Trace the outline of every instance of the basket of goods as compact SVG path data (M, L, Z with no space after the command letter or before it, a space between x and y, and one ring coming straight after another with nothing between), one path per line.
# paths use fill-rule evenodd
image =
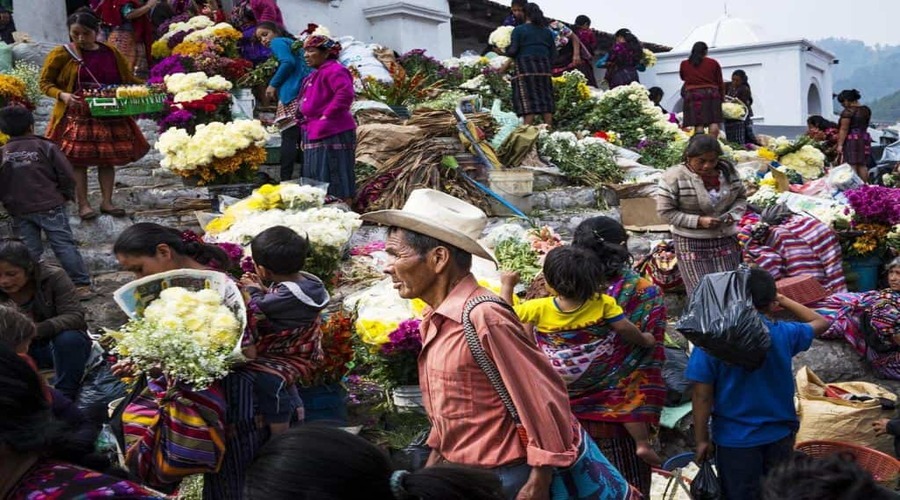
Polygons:
M127 86L109 86L94 90L85 91L85 98L92 116L97 117L116 117L152 114L163 112L165 105L166 94L157 88L140 85L131 85Z
M827 291L815 277L807 275L800 275L781 279L776 282L778 292L787 297L801 304L808 305L819 301L830 295Z
M730 96L726 96L722 106L724 119L731 121L745 121L749 113L749 109L745 106L743 102L736 98Z

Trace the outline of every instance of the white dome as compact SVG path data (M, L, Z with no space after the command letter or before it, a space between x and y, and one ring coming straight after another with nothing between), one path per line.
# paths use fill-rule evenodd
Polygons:
M692 48L693 44L699 41L703 41L711 48L746 45L758 43L765 41L762 29L757 25L743 19L731 17L725 14L714 22L697 27L683 40L673 48L672 52L689 52Z

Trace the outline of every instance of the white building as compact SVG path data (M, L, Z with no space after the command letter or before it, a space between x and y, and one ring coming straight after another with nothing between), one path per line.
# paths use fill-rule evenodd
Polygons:
M819 114L828 117L834 116L832 65L838 63L834 55L804 39L778 41L767 39L760 28L746 21L731 17L726 14L714 22L695 29L670 52L657 54L658 64L640 76L644 86L660 86L665 94L663 106L676 113L683 109L680 91L682 84L679 74L681 61L687 59L695 42L704 41L710 47L709 56L717 60L722 67L724 79L729 80L733 70L743 69L747 74L753 93L754 123L766 126L805 126L807 116Z

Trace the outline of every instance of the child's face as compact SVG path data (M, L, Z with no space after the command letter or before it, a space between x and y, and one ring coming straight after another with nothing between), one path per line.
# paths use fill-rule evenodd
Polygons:
M256 274L263 282L267 284L272 281L271 278L271 273L264 267L257 264L254 264Z

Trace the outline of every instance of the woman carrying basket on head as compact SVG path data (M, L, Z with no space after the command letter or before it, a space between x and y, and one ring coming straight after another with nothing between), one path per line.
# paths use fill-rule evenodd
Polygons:
M100 28L100 21L90 12L76 12L66 21L72 43L54 48L47 57L40 78L40 87L43 93L57 101L48 127L47 136L60 147L75 168L76 194L80 217L84 220L94 219L98 216L89 203L87 185L87 167L97 166L102 198L99 212L117 217L125 216L125 210L113 206L112 197L115 180L115 167L129 164L143 157L149 150L149 145L135 121L129 117L92 118L82 92L106 85L143 83L133 75L133 71L126 60L115 48L97 41Z

